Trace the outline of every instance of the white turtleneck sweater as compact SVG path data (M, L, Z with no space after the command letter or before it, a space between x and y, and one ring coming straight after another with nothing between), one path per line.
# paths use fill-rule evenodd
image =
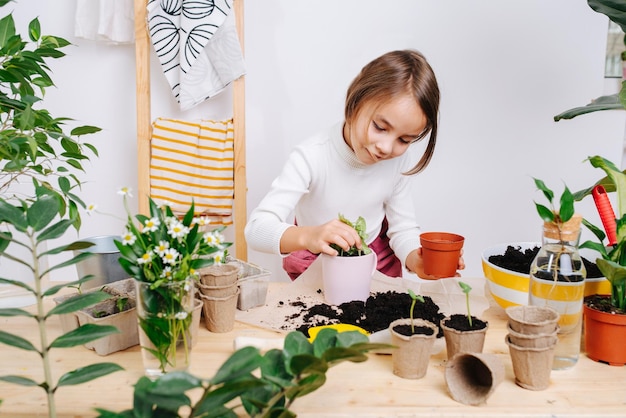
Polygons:
M272 183L270 190L251 214L245 229L246 240L253 250L280 255L280 240L285 230L293 225L293 215L300 226L320 225L337 218L340 213L353 222L361 215L366 221L369 244L379 235L383 220L387 216L389 227L388 233L391 248L404 266L408 254L419 246L420 227L417 223L409 185L410 177L402 174L412 168L420 158L411 152L411 146L402 156L368 165L360 163L351 148L345 143L342 132L342 122L298 145L291 153L281 173Z

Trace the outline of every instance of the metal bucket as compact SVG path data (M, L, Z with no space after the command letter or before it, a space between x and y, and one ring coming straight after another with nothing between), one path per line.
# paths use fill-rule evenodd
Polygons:
M120 240L119 236L109 235L111 236L100 236L81 239L83 241L94 243L92 247L74 251L75 256L86 251L95 254L76 264L79 279L89 274L96 277L84 283L82 288L86 289L100 286L120 280L125 279L129 277L119 263L120 253L114 243L115 239Z

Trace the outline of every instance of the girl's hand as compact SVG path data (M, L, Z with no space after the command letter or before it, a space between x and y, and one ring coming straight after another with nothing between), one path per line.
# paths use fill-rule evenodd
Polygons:
M424 271L424 266L422 254L422 248L420 247L409 254L406 261L406 265L408 269L416 274L423 279L428 279L432 280L442 278L431 275L426 275ZM463 250L461 250L461 255L458 262L457 270L463 270L465 267L463 256ZM454 277L460 277L461 275L457 272Z
M351 246L355 246L360 249L361 247L361 241L359 236L355 229L337 219L334 219L324 224L317 226L294 226L287 229L284 233L281 239L281 253L287 253L305 249L315 254L323 253L334 256L339 253L329 245L335 244L347 251Z

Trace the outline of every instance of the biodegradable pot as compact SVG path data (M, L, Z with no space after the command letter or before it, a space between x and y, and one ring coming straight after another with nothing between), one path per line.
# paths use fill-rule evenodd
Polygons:
M207 286L227 286L237 282L240 269L237 265L231 264L215 264L208 267L203 268L199 270L200 279L200 283Z
M199 294L203 302L203 310L206 328L211 332L220 333L229 332L234 329L235 318L239 289L232 295L224 297L216 297L208 296L204 294Z
M505 309L506 314L508 318L508 323L513 331L524 334L541 334L552 333L557 329L558 325L559 314L553 309L548 307L536 306L522 305L510 307Z
M558 342L558 338L557 334L559 329L558 324L552 333L527 334L519 333L513 330L508 323L507 328L509 339L515 345L522 347L528 347L541 348L554 345Z
M90 307L76 312L77 319L80 326L87 324L108 325L115 326L119 331L119 333L112 334L84 344L86 348L93 350L99 355L104 356L139 344L138 328L137 323L137 313L135 300L129 298L126 303L127 305L122 312L117 312L117 302L120 297L114 297L101 302Z
M331 256L321 253L323 291L326 302L333 305L339 305L343 303L357 300L365 302L370 295L371 280L377 264L377 257L373 251L368 254L359 256Z
M626 322L626 315L617 315L599 311L591 308L585 304L583 305L584 315L584 335L585 351L588 357L593 360L615 366L622 366L626 364Z
M446 385L453 399L458 402L469 405L479 405L484 403L495 390L498 385L503 381L505 373L505 369L501 360L495 354L475 353L458 353L447 363L444 374Z
M420 327L432 330L430 336L424 333L409 335L404 335L396 331L396 327L406 325L410 326L412 320L405 318L393 321L389 326L389 330L391 334L391 344L396 347L391 352L392 357L393 373L401 378L410 379L419 379L425 376L427 371L430 358L438 330L438 326L429 321L419 318L413 321L415 327Z
M464 237L460 235L446 232L427 232L420 235L420 241L422 249L422 255L424 266L424 273L435 278L443 278L454 277L456 273L462 248L464 243Z
M443 319L440 324L443 331L446 344L447 356L448 360L452 359L457 353L481 353L483 350L486 333L488 329L488 322L480 321L481 324L484 324L483 328L467 330L460 330L448 325L451 318L450 316ZM467 315L459 315L466 319L467 321ZM472 317L473 320L477 321L479 319Z
M211 286L200 283L195 283L201 293L207 296L214 297L226 297L231 296L237 293L238 285L237 280L231 284L224 285L220 286Z
M528 347L517 346L510 341L508 334L505 339L508 346L514 372L516 385L526 389L539 391L548 388L550 381L550 377L554 359L554 353L555 345L542 348Z

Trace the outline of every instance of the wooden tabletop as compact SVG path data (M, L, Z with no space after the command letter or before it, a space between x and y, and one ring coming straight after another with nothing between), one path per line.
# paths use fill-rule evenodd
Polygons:
M530 391L516 385L507 346L504 341L506 321L504 311L498 307L491 307L482 315L490 324L486 339L484 352L496 354L504 363L506 374L505 378L485 404L478 406L467 406L456 402L448 394L443 374L446 363L446 350L432 356L426 377L419 380L409 380L396 377L392 372L390 355L370 354L367 363L343 363L329 370L327 383L317 391L295 401L293 409L301 417L488 417L516 416L521 417L626 417L626 367L614 367L592 361L583 354L574 368L564 371L552 371L550 387L543 391ZM103 357L81 346L69 349L57 349L53 351L53 370L55 381L60 374L78 367L101 361L114 362L126 369L81 385L60 388L56 394L58 417L97 417L92 408L101 407L118 412L131 407L133 386L143 372L139 346ZM232 352L234 338L241 335L274 338L283 334L238 322L232 332L220 334L211 333L201 325L198 342L192 351L192 366L190 372L203 377L211 377ZM0 382L0 417L47 417L46 397L43 390ZM36 354L0 344L0 375L17 374L41 379L41 361ZM36 342L37 330L32 320L19 317L2 317L0 321L0 329L17 334ZM49 322L49 334L54 337L62 332L56 319Z

